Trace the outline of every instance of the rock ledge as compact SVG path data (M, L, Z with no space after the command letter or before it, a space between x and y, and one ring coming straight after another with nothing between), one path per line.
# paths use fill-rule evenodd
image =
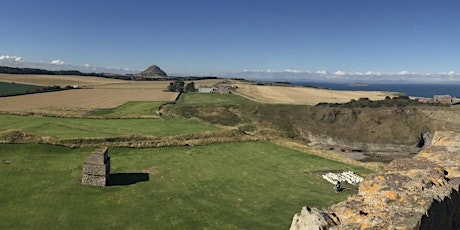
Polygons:
M305 206L301 212L295 215L290 230L313 229L460 229L460 138L460 134L448 131L439 131L434 134L431 145L424 148L413 158L393 160L382 173L368 175L360 185L358 194L350 197L345 201L323 210L313 209Z

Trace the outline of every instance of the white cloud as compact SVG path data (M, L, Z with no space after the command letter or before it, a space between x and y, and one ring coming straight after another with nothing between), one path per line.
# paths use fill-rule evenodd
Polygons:
M446 74L450 76L456 75L455 74L455 72L454 71L450 71Z
M379 72L368 71L364 74L367 75L375 75L379 76L382 74Z
M25 60L21 57L15 56L6 55L2 55L1 57L0 55L0 60L12 60L17 62L21 62Z
M56 60L51 61L51 64L60 65L62 65L67 64L61 60L58 59Z
M87 64L82 65L85 67L91 67L91 65Z
M324 70L320 70L316 71L316 74L327 75L328 72Z
M283 71L283 72L296 73L302 73L302 71L293 69L286 69L284 70Z
M340 70L333 73L336 75L342 76L348 74L344 71L340 71Z
M407 75L410 73L408 71L404 70L399 72L398 71L398 75Z

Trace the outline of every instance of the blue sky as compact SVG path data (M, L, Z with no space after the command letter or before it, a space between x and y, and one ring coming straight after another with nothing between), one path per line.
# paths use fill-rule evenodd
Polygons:
M404 71L421 73L430 72L460 72L460 1L362 0L200 0L124 0L16 0L2 2L2 32L0 38L0 55L12 55L28 59L47 62L56 61L79 65L88 65L106 67L127 67L133 69L144 69L153 64L158 65L168 73L235 72L246 70L287 70L313 71L324 70L330 72L397 72Z

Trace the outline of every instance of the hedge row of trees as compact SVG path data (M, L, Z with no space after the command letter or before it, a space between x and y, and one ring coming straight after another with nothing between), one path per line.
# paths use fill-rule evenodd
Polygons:
M194 92L196 91L195 84L196 83L192 82L185 84L184 80L178 79L173 82L171 82L167 88L168 91L173 92Z
M66 70L55 71L51 71L42 69L26 68L18 68L10 67L0 66L0 73L13 74L40 74L45 75L43 74L50 75L85 75L79 71L74 70L70 70L66 71Z

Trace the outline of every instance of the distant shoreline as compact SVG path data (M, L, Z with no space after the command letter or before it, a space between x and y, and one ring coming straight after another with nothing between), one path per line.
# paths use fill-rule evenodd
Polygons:
M364 87L369 86L369 84L365 82L353 82L355 83L350 83L349 86L352 87Z
M360 91L371 91L394 92L398 92L406 94L407 96L420 97L431 98L435 95L449 95L453 97L460 97L460 84L432 84L410 83L375 83L359 86L351 86L351 84L345 83L332 83L310 82L303 82L300 81L292 83L296 86L302 86L335 90Z

